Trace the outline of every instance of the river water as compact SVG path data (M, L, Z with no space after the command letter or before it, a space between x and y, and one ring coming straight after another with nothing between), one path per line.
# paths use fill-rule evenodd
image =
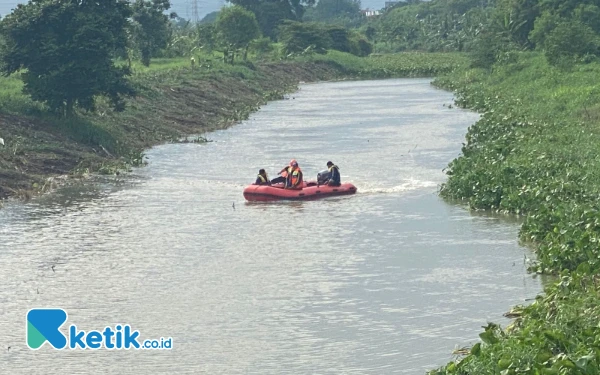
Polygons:
M149 165L115 181L65 188L26 204L9 203L0 213L0 373L23 374L61 372L71 374L99 373L256 374L422 374L451 360L453 348L474 343L487 321L507 323L502 313L540 292L540 283L525 272L524 258L533 256L516 243L518 224L496 217L471 214L462 207L447 204L437 197L438 185L446 179L441 170L458 154L468 126L478 119L476 114L443 106L452 103L452 94L431 87L426 79L395 80L307 84L286 100L270 103L241 125L207 135L212 143L165 145L148 150ZM26 311L38 307L64 308L69 314L63 332L72 324L85 331L128 323L144 338L172 337L173 350L54 350L47 344L35 352L28 349L25 340ZM343 181L354 182L359 194L311 202L245 203L241 192L245 184L253 181L259 168L266 168L274 176L292 157L298 160L306 176L314 178L330 159L340 166Z

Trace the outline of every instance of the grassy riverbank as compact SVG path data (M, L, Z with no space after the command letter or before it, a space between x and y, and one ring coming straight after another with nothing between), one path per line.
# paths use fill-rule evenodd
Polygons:
M96 114L79 112L75 118L68 120L56 118L49 114L44 106L31 100L21 92L22 83L16 75L0 79L0 137L4 139L6 145L0 148L0 199L12 196L27 197L53 185L47 178L60 175L96 172L112 174L123 168L142 163L144 149L156 144L177 141L184 136L226 127L245 118L268 101L282 98L284 93L293 91L300 81L310 82L335 79L431 76L449 71L466 63L466 57L459 54L433 54L411 53L361 58L332 50L326 55L319 55L283 61L251 61L234 65L224 64L216 54L196 55L197 65L192 69L188 58L155 60L148 68L138 65L133 66L134 74L132 79L138 91L138 96L128 101L126 111L121 113L112 112L106 102L98 101Z
M517 319L508 332L491 325L481 336L483 344L474 346L470 355L432 374L583 374L587 375L600 374L600 327L598 323L600 300L597 275L600 270L600 155L600 63L571 66L567 71L549 66L542 54L524 53L514 55L512 63L494 66L493 71L469 70L454 73L437 80L437 85L457 92L459 105L477 110L483 114L481 120L469 129L462 156L452 162L448 169L449 179L440 192L445 198L466 200L473 209L485 209L525 215L526 219L520 234L521 239L535 247L539 261L531 269L544 273L561 274L560 284L547 288L545 297L538 297L533 305L515 312Z

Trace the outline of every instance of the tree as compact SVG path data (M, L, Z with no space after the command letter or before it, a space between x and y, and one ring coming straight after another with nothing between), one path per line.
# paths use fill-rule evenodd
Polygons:
M497 62L501 53L505 52L505 49L509 48L510 43L495 33L489 32L482 32L473 44L473 48L471 52L471 67L476 68L491 69L493 65Z
M283 51L286 55L305 52L310 50L318 53L325 54L327 50L331 46L332 42L330 37L320 25L316 23L304 23L286 20L279 27L279 31L278 40L283 44Z
M218 16L216 24L216 29L225 48L224 55L225 60L230 53L230 62L233 62L236 51L242 48L245 50L244 55L244 59L246 59L248 46L250 42L260 36L260 32L255 15L251 12L239 6L230 6L222 9Z
M598 55L599 51L599 46L598 35L594 33L590 26L577 21L565 21L557 25L548 35L545 41L545 54L549 63L553 65L563 65L568 66L578 59L587 55Z
M196 32L197 36L196 37L197 45L201 48L208 52L212 52L215 48L217 43L216 38L216 28L214 23L210 23L208 24L201 24L197 25Z
M201 19L199 23L202 24L207 24L216 22L216 21L218 17L219 11L214 11L210 13L209 13Z
M539 48L543 48L547 37L556 27L561 21L561 18L557 15L545 10L541 16L536 19L534 24L534 28L529 35L529 39Z
M315 6L307 9L305 19L312 21L329 22L335 22L345 18L350 19L361 18L361 4L360 0L320 0Z
M263 35L267 36L274 39L277 31L277 28L283 20L294 20L301 21L306 6L310 6L315 4L315 0L226 0L233 4L238 5L254 13L262 31Z
M539 0L498 0L495 17L495 28L506 38L518 45L524 47L532 47L528 37L534 26L535 19L540 16Z
M177 57L190 56L197 47L197 39L196 26L192 25L191 21L177 17L176 20L171 20L171 35L170 40L166 48L162 49L160 52L160 57Z
M580 4L573 12L574 17L581 22L591 27L596 33L600 33L600 8L598 5L586 4Z
M127 79L130 71L125 67L116 67L113 63L113 54L118 49L125 49L127 41L126 29L131 10L127 2L122 0L70 0L64 1L40 0L31 0L27 5L18 5L14 11L0 22L0 33L5 42L0 69L5 76L23 69L24 91L34 100L44 102L53 110L60 114L70 116L76 104L87 110L94 110L94 97L101 94L109 97L114 108L121 111L124 107L122 95L133 95L134 91Z
M178 16L174 13L168 16L163 13L171 7L169 0L153 0L149 1L137 0L132 4L133 16L133 34L134 42L141 54L141 61L146 66L150 65L151 58L159 51L167 46L171 37L171 31L169 17L174 19Z
M295 20L296 18L290 10L286 2L277 1L275 2L261 2L258 6L255 12L261 31L264 35L274 40L276 39L277 29L280 24L285 20Z

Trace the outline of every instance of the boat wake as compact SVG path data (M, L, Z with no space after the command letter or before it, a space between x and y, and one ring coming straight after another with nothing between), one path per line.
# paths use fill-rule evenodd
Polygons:
M402 183L398 185L390 187L372 186L368 184L365 185L361 184L357 184L359 194L389 194L400 193L409 191L422 190L432 190L437 187L438 183L431 181L425 181L413 179L407 179Z

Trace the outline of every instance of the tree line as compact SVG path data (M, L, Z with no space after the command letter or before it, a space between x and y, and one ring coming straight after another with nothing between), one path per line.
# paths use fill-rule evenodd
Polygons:
M136 92L128 78L131 73L131 60L136 59L149 66L153 57L171 57L192 56L197 50L222 52L224 60L229 63L246 59L249 51L281 58L337 50L367 57L372 51L383 53L408 50L433 51L460 51L472 53L474 66L489 68L495 63L514 59L513 51L542 50L550 64L562 67L596 60L600 52L600 0L409 0L383 10L380 16L367 18L362 14L359 0L229 0L229 4L218 12L210 14L200 23L194 24L168 12L171 6L169 0L31 0L26 4L18 5L15 10L0 21L0 71L6 76L20 71L26 93L34 100L46 103L49 109L62 116L70 116L76 107L93 111L96 96L107 96L116 111L124 109L124 98Z
M5 75L21 72L25 92L34 100L46 103L51 110L62 116L70 116L76 106L88 110L95 110L95 96L106 96L116 110L124 110L124 97L132 95L136 92L127 77L131 73L128 65L115 65L115 57L139 54L143 63L149 65L151 57L168 43L170 30L169 19L176 16L163 14L170 8L169 0L137 0L131 3L121 0L69 0L65 1L33 0L26 4L19 4L14 11L0 21L0 71Z
M132 59L139 60L144 65L149 66L153 57L171 57L192 56L197 49L222 51L225 62L234 63L236 58L246 60L249 48L262 52L273 51L275 42L281 42L281 59L300 54L324 53L330 48L363 56L371 53L371 45L358 30L350 30L342 26L316 22L301 22L306 9L314 6L314 0L229 0L230 4L216 13L210 14L200 24L194 24L168 12L171 7L170 0L135 0L131 2L124 0L31 0L26 4L19 4L13 12L0 20L0 72L6 76L19 72L24 84L23 90L34 100L45 103L50 110L60 116L72 116L76 107L93 112L97 96L107 97L115 110L124 110L124 98L136 94L130 80ZM320 4L330 2L339 0L321 0Z
M558 66L567 66L575 62L593 61L600 53L600 1L596 0L437 0L429 1L411 0L406 2L402 2L387 10L380 16L363 23L360 27L379 52L396 52L406 50L445 51L463 51L472 53L475 66L490 67L495 63L511 59L511 52L518 51L536 50L544 53L549 63Z

